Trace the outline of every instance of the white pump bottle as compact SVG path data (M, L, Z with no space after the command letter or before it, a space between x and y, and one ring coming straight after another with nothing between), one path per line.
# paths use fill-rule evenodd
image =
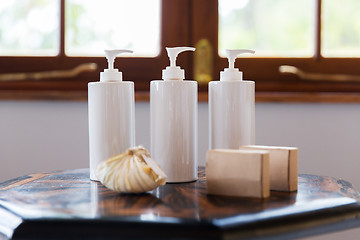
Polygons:
M90 167L90 180L97 180L94 172L97 166L100 162L123 152L130 147L135 146L135 112L134 89L134 83L130 81L122 81L122 72L119 72L118 69L114 69L114 62L117 55L121 53L133 53L129 50L105 50L105 54L108 61L108 68L100 73L100 82L92 82L88 84L88 97L89 131L89 145Z
M242 145L251 145L255 144L255 83L252 81L244 81L242 74L237 68L234 68L235 59L242 53L256 53L251 50L235 49L237 50L226 50L227 57L229 62L229 68L225 68L220 74L220 81L210 81L209 86L209 149L215 149L219 148L226 149L237 149Z
M170 61L170 65L163 70L162 75L163 80L157 80L151 81L150 88L150 117L151 153L153 159L157 161L167 175L167 182L189 182L197 179L197 170L198 166L197 161L197 81L192 81L184 80L185 77L184 70L176 65L176 59L179 53L186 51L195 51L195 48L187 47L176 47L174 48L166 48Z

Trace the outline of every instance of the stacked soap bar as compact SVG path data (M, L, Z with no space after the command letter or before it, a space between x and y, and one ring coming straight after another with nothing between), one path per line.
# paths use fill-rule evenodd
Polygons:
M240 150L220 149L209 150L207 153L206 162L207 190L209 194L214 194L230 196L265 198L270 197L270 190L285 191L297 191L297 148L285 147L279 147L257 146L249 145L251 146L242 146Z
M262 146L251 145L239 147L241 149L264 150L269 152L270 158L270 189L278 191L297 191L298 169L297 171L298 163L298 149L293 147L284 147Z

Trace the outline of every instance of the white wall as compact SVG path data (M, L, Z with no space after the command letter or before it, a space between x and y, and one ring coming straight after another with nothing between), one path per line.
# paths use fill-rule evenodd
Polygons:
M256 106L256 144L296 146L299 148L299 172L338 177L343 178L353 183L355 187L360 188L360 154L358 150L360 146L360 104L304 104L260 103ZM47 101L0 101L0 181L35 172L88 167L88 135L87 102ZM150 147L149 136L149 103L139 102L136 105L136 142L148 148ZM208 128L207 103L199 103L199 161L202 166L205 161L205 154L208 144ZM325 239L337 239L346 236L358 236L357 230L343 234L328 235Z

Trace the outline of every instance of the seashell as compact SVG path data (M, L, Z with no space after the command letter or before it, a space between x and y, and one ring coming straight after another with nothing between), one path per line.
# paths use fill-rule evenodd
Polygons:
M121 193L140 193L152 190L166 183L166 175L157 163L151 159L149 152L144 147L136 147L134 148L130 148L125 152L108 159L98 164L95 173L99 181L108 188Z

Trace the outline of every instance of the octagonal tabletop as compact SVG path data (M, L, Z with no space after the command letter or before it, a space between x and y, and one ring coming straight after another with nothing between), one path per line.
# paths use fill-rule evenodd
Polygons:
M119 194L108 189L97 182L89 181L89 169L66 170L48 173L39 173L20 177L0 184L0 239L86 239L226 239L276 239L305 236L359 226L360 196L350 183L340 179L310 175L298 175L298 191L290 193L271 191L271 198L263 200L247 198L229 197L210 195L206 194L206 180L204 168L199 168L199 181L189 183L167 184L145 194Z

